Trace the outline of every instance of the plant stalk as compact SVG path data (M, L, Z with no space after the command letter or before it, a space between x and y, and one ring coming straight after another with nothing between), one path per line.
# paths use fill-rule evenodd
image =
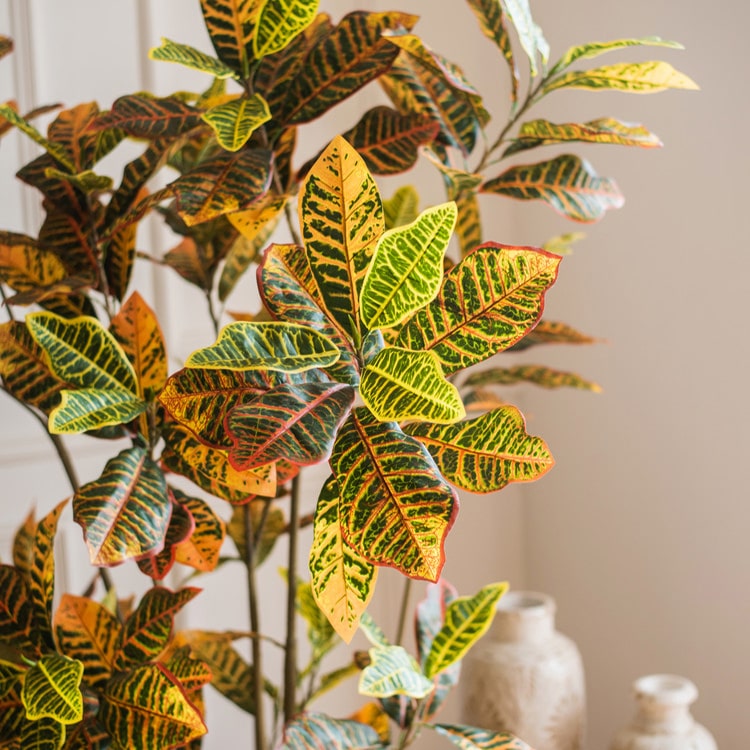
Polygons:
M244 513L245 559L247 571L250 629L254 633L260 633L257 586L255 563L255 538L250 507L250 503L246 503L243 507ZM252 650L253 695L255 707L255 719L254 723L255 741L256 750L266 750L266 736L264 702L264 678L262 664L262 645L260 637L251 638Z
M299 511L301 483L299 473L292 481L292 487L290 503L288 563L288 575L286 626L286 648L284 666L284 717L285 723L290 722L296 713L297 659L297 645L296 636L297 552L299 533Z
M412 584L412 579L406 576L404 583L401 602L400 606L398 623L395 641L395 645L402 645L408 611L408 607Z

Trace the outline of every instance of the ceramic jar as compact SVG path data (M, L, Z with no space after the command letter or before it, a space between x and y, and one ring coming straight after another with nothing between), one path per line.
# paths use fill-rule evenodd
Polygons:
M464 658L460 682L462 721L467 724L492 730L512 732L536 750L578 750L582 747L585 721L585 689L583 668L579 651L573 641L555 630L555 602L549 595L519 591L508 593L501 599L491 627Z
M716 744L710 733L694 720L690 712L690 705L697 699L698 693L696 686L688 679L675 675L657 674L639 678L633 685L636 703L636 714L632 724L617 734L609 750L717 750Z

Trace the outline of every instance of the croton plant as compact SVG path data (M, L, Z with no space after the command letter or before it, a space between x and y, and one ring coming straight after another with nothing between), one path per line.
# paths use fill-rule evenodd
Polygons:
M647 93L696 86L664 61L585 66L587 59L630 46L679 47L653 36L571 47L555 64L526 0L468 0L468 6L508 72L508 117L498 128L457 64L431 49L416 33L418 17L406 13L357 11L337 19L319 11L317 0L200 0L213 54L166 39L150 56L203 71L207 85L202 93L124 94L103 111L94 102L21 114L13 101L1 106L0 133L20 128L41 150L16 176L40 192L44 219L36 235L0 232L0 279L6 319L0 326L0 372L3 390L43 423L70 479L73 495L37 521L32 512L13 540L12 559L0 567L0 748L197 748L207 730L201 694L207 683L254 717L255 747L404 748L426 727L463 748L526 748L511 735L434 721L457 676L461 657L489 625L505 584L489 584L472 597L460 597L441 577L446 536L456 520L459 490L482 494L541 476L554 462L543 439L527 434L521 413L496 388L522 380L546 386L596 387L575 375L536 365L474 368L500 352L551 343L590 341L569 326L542 318L544 293L556 280L560 257L576 234L557 237L544 248L510 246L484 240L479 215L479 194L543 201L571 220L590 223L623 202L616 184L573 154L522 164L516 157L547 145L608 143L647 148L661 145L647 128L609 118L563 124L524 117L544 96L569 88ZM203 291L216 336L170 373L165 340L153 309L131 284L135 264L151 260ZM203 575L234 559L247 566L250 631L174 631L174 616L200 593L194 586L170 587L187 568ZM390 641L366 612L381 565L396 568L408 578L433 582L415 613L417 655ZM284 669L278 680L262 664L263 602L258 599L257 568L279 538L288 549L285 597ZM54 542L58 519L71 507L98 575L85 593L54 596ZM342 135L314 130L321 152L312 158L295 152L297 130L374 81L383 89L382 101ZM384 199L374 176L401 174L421 156L434 163L448 202L419 211L417 192L406 184ZM80 484L63 436L73 432L112 442L112 455L98 476ZM326 689L355 674L367 702L355 716L331 717L316 711L313 703ZM166 254L136 252L139 224L146 215L159 215L178 239ZM115 590L109 568L133 561L153 584L137 602ZM229 317L224 308L240 277L254 271L262 307ZM354 652L350 666L325 673L322 660L341 639L348 643L359 628L372 643L369 652ZM127 138L142 149L115 180L101 170L100 161ZM331 468L314 505L305 508L300 490L304 467L323 462ZM299 528L313 524L308 579L299 573ZM310 644L308 663L297 663L296 617L305 618ZM280 221L293 239L288 245L272 241ZM51 121L44 136L34 123L40 115ZM250 638L249 660L235 642ZM2 56L12 51L12 40L0 39Z

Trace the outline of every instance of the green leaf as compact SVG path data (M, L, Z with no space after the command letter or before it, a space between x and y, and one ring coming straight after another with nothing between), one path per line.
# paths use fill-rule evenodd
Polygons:
M47 352L53 372L61 379L80 388L127 390L134 394L138 394L135 373L125 354L111 333L104 328L97 319L89 317L80 317L69 321L52 313L41 312L28 315L26 320L29 330L36 341Z
M310 551L309 566L311 577L311 590L318 607L344 641L349 644L357 629L361 616L365 611L374 592L378 569L347 544L342 536L338 488L335 478L330 477L324 485L319 495L314 518L313 539Z
M546 344L593 344L600 340L580 332L567 324L543 319L529 333L513 345L513 351L521 351L535 345Z
M113 665L115 671L123 671L154 660L163 652L170 638L172 631L174 615L200 592L198 588L187 587L174 592L160 586L149 589L144 595L135 611L128 617L121 630L117 651L114 656Z
M309 265L322 301L323 308L341 329L353 337L357 338L360 305L359 294L377 242L384 230L382 208L377 187L362 158L341 136L337 136L329 145L313 165L301 189L302 198L299 203L299 216Z
M508 583L496 583L484 587L474 596L457 598L448 605L445 616L445 622L436 634L424 662L424 672L427 677L433 677L461 659L473 644L487 631L493 620L497 603L500 598L508 589Z
M668 63L661 61L646 61L634 63L621 63L583 71L571 71L551 79L542 89L543 95L562 88L577 88L595 90L617 90L632 93L656 93L669 89L677 89L698 90L698 85L688 77L676 70Z
M433 352L415 352L396 347L388 347L377 354L367 365L363 371L360 386L360 394L365 404L380 421L399 421L422 420L439 424L452 423L466 415L459 392L454 385L445 379L439 361Z
M340 492L340 511L342 534L347 543L361 555L373 563L395 567L410 577L437 581L444 562L444 542L457 510L456 495L440 474L428 452L418 441L402 432L396 423L380 423L366 408L354 410L339 432L330 461Z
M368 328L388 328L399 324L417 310L431 301L437 294L442 276L443 257L455 225L457 210L454 203L450 202L423 211L415 221L408 225L388 230L378 241L373 258L362 285L360 308L361 319Z
M447 607L458 595L456 589L442 578L441 580L434 584L427 584L427 592L425 598L415 607L415 631L419 658L422 668L435 636L443 626Z
M160 664L151 664L120 674L109 680L102 694L98 717L112 738L115 747L128 748L155 748L179 746L205 734L207 730L202 718L175 677Z
M319 662L338 642L335 631L328 619L318 606L314 597L311 584L303 581L298 581L296 590L297 596L296 602L298 611L307 624L307 638L312 648L312 663Z
M39 636L33 629L33 623L34 613L28 585L25 577L21 571L9 565L0 565L0 641L12 645L24 650L30 648L36 651L36 646L39 642Z
M20 747L26 750L61 750L66 740L66 727L57 720L50 717L43 717L35 721L28 721L23 725L20 736Z
M386 647L392 645L383 631L368 612L363 612L360 621L360 629L362 633L372 646L379 647Z
M602 43L597 42L574 46L568 49L550 71L550 75L555 75L579 59L593 58L607 52L634 46L652 46L676 49L684 49L682 45L676 42L664 40L657 36L647 36L649 37L620 39Z
M285 725L283 739L278 750L323 750L329 748L344 750L355 750L359 748L376 748L382 745L377 732L371 727L356 721L334 719L322 713L304 712Z
M163 473L142 447L135 446L124 450L108 461L100 478L83 485L75 495L73 500L74 520L82 527L92 564L103 566L116 565L130 558L137 558L161 549L171 513L171 506Z
M152 139L165 137L174 138L198 126L201 121L201 111L176 97L157 98L146 94L133 94L120 97L114 101L110 112L101 115L88 127L93 130L115 127L134 137Z
M587 380L576 374L536 365L519 365L514 367L504 368L492 368L474 373L467 378L463 385L469 386L484 385L508 385L526 382L530 382L545 388L555 389L562 387L569 387L596 392L601 392L601 387L595 383Z
M206 26L217 56L242 79L247 79L250 74L250 56L259 4L257 0L201 0L201 8Z
M22 697L28 719L33 720L48 717L64 724L73 724L83 719L83 698L80 687L84 666L82 662L54 653L43 656L25 674Z
M507 16L516 30L521 46L528 57L531 76L536 77L539 72L537 64L537 57L541 59L543 69L546 68L549 55L549 45L544 37L541 29L533 20L530 7L529 0L500 0Z
M17 738L24 727L30 723L26 718L26 711L21 698L21 694L23 687L23 680L26 669L4 661L0 661L0 706L3 720L0 726L0 747L4 747L2 743L5 740ZM21 750L18 745L9 745L9 750Z
M486 493L498 490L513 482L533 481L552 469L554 461L544 440L527 434L523 416L515 407L508 405L493 410L473 419L450 425L435 425L424 423L407 425L404 431L420 440L428 449L446 479L459 488L478 493Z
M352 129L342 135L354 147L367 164L371 172L381 175L392 175L408 170L415 164L419 154L419 147L434 140L439 130L439 124L433 120L414 113L402 114L388 106L377 106L367 111Z
M454 197L458 210L458 218L455 231L459 244L462 259L481 244L483 235L479 204L476 193L473 189L460 191Z
M28 122L11 107L7 104L0 104L0 115L39 145L70 173L76 172L76 167L69 158L65 150L60 144L52 142L43 137L35 127Z
M398 187L390 199L383 200L383 205L385 224L385 228L389 229L405 225L415 221L418 215L418 209L419 197L415 187L408 185Z
M396 695L405 695L417 699L425 698L434 688L433 682L425 676L412 656L401 646L372 647L369 651L371 662L362 672L358 688L360 694L380 698Z
M282 50L299 34L313 22L318 10L319 0L262 0L258 11L257 26L253 40L253 51L256 59L261 59Z
M579 232L572 232L554 236L542 244L542 248L546 251L558 255L567 255L572 254L574 244L586 238L585 233Z
M60 404L50 413L49 428L50 434L71 434L80 433L111 425L127 424L146 410L148 404L128 390L121 388L102 389L98 388L83 388L76 390L63 390Z
M436 724L431 726L437 733L446 738L462 750L533 750L528 744L507 732L499 732L456 724Z
M559 213L573 220L581 222L592 222L601 218L607 210L622 207L624 199L614 180L598 176L589 163L575 155L565 154L548 161L527 165L518 165L507 170L499 176L484 183L481 188L482 192L502 195L521 200L542 200Z
M331 366L339 359L340 352L323 334L306 326L282 322L258 322L238 321L223 328L216 343L191 354L186 361L186 368L245 370L268 370L291 373L301 372L314 368Z
M403 325L395 344L413 350L430 350L436 353L445 373L449 374L477 363L511 346L533 328L542 314L544 294L556 278L560 257L532 248L504 246L488 242L479 247L446 273L439 295L427 308L419 311Z
M177 63L211 75L215 78L222 79L237 77L232 69L220 61L188 45L178 43L162 37L161 46L153 48L149 51L149 59Z
M272 118L265 99L257 93L249 97L244 96L213 107L204 113L202 117L211 127L215 133L219 144L228 151L235 152L245 145L255 130L263 124Z
M297 465L310 465L324 460L329 456L338 428L347 415L354 399L354 391L350 386L330 383L310 383L297 385L281 385L261 395L246 405L235 407L227 418L227 429L234 443L229 453L230 462L238 470L254 469L282 458Z
M109 191L112 189L113 183L112 179L105 175L99 175L91 170L85 170L75 174L71 174L52 168L48 168L45 172L46 176L56 179L69 182L84 194L90 194Z

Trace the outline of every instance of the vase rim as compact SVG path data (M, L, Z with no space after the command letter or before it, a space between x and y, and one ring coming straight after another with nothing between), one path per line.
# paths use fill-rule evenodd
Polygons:
M698 690L695 684L687 678L679 675L669 674L653 674L640 677L633 684L633 689L636 697L655 700L662 704L673 705L688 705L694 702L698 696Z
M556 608L556 604L554 598L547 594L533 591L517 590L513 590L508 592L500 598L497 607L498 611L509 612L528 612L544 610L554 612Z

